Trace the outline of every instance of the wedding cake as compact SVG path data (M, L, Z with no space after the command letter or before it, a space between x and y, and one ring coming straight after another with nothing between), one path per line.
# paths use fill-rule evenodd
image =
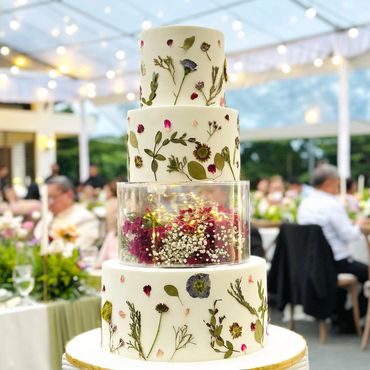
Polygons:
M141 109L128 111L128 124L129 183L118 184L119 214L118 226L119 246L119 259L104 262L102 272L102 348L123 357L151 361L181 362L215 360L247 355L265 347L268 321L265 260L249 255L249 190L247 181L239 181L239 127L237 111L225 107L224 91L227 79L223 34L216 30L190 26L170 26L144 31L140 40L141 58Z

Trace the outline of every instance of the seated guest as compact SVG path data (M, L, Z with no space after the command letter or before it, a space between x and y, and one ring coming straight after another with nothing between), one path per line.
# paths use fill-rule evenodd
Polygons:
M282 199L284 195L285 189L285 187L283 179L280 175L273 175L269 180L268 197L269 203L274 204L279 203Z
M71 181L65 176L58 176L51 178L47 183L48 189L49 210L52 212L49 214L50 222L49 230L53 230L62 229L71 226L76 229L78 236L75 245L82 250L89 249L89 247L93 246L99 236L99 224L94 215L81 205L75 202L75 198L74 187ZM41 238L41 222L35 227L35 238Z
M41 207L40 201L33 199L19 199L13 187L8 186L3 190L4 195L4 199L5 203L0 208L0 212L6 210L10 211L14 215L22 216L31 215L35 211L40 211Z
M355 214L360 211L360 204L358 200L356 199L355 194L357 190L357 185L355 181L351 178L347 178L349 179L346 179L346 189L345 204L346 208L349 213Z
M301 198L305 198L305 197L309 196L313 189L312 187L303 183L296 177L290 177L287 182L288 183L287 188L287 194L292 193Z
M361 283L365 282L368 278L368 266L353 259L349 247L349 243L361 237L360 227L362 224L369 223L369 220L358 220L355 225L350 220L343 205L340 202L337 197L339 193L340 180L336 166L325 164L315 169L312 178L312 184L314 189L309 196L302 200L298 210L298 224L315 224L320 225L327 240L332 249L335 261L336 267L338 273L350 273L356 276ZM360 298L360 307L367 307L362 295Z
M89 167L89 176L84 185L86 186L87 185L91 186L95 189L102 189L107 182L106 180L103 176L99 174L99 169L96 165L92 164Z
M107 232L112 231L116 231L117 227L118 200L117 199L117 181L111 181L104 186L105 200L106 198L105 204L106 216L106 228Z
M114 230L108 231L103 244L99 252L98 260L95 266L95 268L100 269L102 265L103 262L110 259L117 259L118 257L118 243L117 228Z
M261 178L257 183L256 190L264 195L266 195L268 193L269 185L269 180L265 178Z
M45 179L45 183L46 182L52 178L58 176L60 176L60 168L58 164L57 163L53 163L51 167L51 174Z

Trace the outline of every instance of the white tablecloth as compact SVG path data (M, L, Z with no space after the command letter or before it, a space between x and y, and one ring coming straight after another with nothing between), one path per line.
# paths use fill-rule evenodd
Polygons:
M0 370L50 370L50 365L51 361L50 357L48 317L46 305L42 304L38 304L30 307L18 307L10 309L0 309Z

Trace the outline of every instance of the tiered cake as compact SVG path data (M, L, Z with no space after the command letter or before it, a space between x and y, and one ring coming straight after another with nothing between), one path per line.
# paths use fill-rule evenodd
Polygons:
M118 185L119 211L118 233L120 261L109 261L103 264L102 281L102 347L121 356L151 361L195 361L214 360L245 355L262 348L265 344L267 324L266 267L263 259L249 256L249 191L247 182L239 181L239 140L238 115L235 110L224 108L224 90L227 79L223 34L215 30L188 26L172 26L145 31L140 42L142 59L141 66L141 109L128 111L129 182Z

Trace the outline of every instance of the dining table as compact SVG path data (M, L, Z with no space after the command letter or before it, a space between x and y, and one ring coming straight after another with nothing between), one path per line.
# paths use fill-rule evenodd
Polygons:
M0 304L0 369L13 370L60 370L61 359L67 342L77 335L100 326L100 295L93 296L86 296L75 300L67 301L61 300L44 303L35 303L25 306L14 305L19 303L19 298L12 298L7 302Z

